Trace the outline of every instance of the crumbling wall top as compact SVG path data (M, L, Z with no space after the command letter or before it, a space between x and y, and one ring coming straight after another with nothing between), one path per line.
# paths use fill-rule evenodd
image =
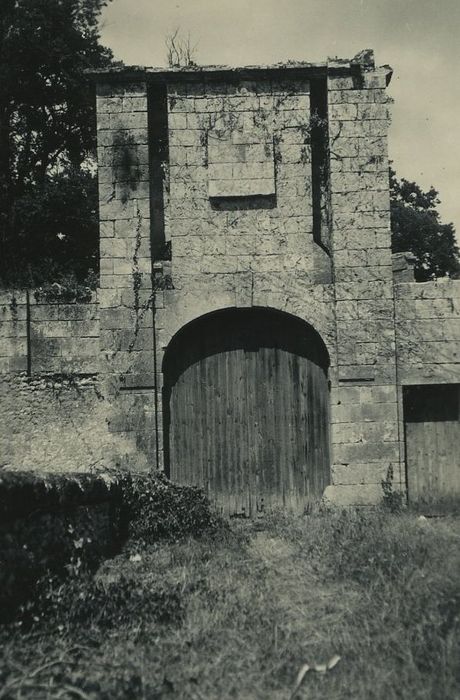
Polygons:
M267 64L240 66L212 65L199 65L164 67L152 67L136 65L115 65L108 68L89 72L97 81L102 78L117 82L128 80L138 79L154 82L184 80L194 81L206 77L210 79L255 79L285 75L291 77L310 77L322 75L326 75L331 72L348 74L358 71L367 71L375 69L374 53L372 49L364 49L351 59L330 58L326 61L318 62L297 61L291 60L274 64ZM388 66L382 66L380 70L386 69L388 74L387 85L391 79L392 69Z

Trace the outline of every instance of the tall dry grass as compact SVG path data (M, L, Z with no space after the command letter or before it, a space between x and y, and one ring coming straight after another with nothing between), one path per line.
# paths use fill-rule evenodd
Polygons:
M132 548L100 568L95 579L75 578L57 592L51 588L34 611L38 621L27 631L9 629L4 635L3 682L7 690L0 698L129 698L264 699L290 699L299 669L305 664L320 665L337 655L342 658L331 671L306 673L294 697L312 700L396 700L452 700L460 698L459 655L460 560L458 519L420 520L418 516L352 511L313 514L303 518L279 514L268 517L259 527L240 522L210 538Z

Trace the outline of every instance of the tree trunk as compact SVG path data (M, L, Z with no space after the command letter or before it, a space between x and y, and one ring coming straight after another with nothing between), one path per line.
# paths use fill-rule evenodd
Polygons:
M13 205L12 188L11 159L10 126L10 119L11 115L9 106L0 106L0 243L1 247L0 258L4 265L11 256L12 236L12 209Z

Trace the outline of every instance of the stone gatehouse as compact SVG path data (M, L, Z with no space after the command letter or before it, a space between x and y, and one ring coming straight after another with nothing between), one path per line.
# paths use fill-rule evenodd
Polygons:
M103 398L107 432L118 447L129 444L130 464L163 468L174 480L202 485L231 514L253 514L273 505L301 508L322 497L339 504L372 504L382 498L382 479L389 479L394 490L408 491L410 500L439 499L459 491L459 459L454 448L459 436L460 282L449 280L415 284L408 255L391 255L387 140L390 67L375 67L372 51L363 51L353 59L240 68L202 67L167 69L126 68L96 75L100 204L100 256L98 392Z

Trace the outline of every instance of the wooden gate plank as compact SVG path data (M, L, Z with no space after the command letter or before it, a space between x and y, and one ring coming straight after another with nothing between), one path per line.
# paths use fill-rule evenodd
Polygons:
M407 482L409 502L414 503L433 505L446 499L459 498L460 492L460 385L427 385L407 388L404 393L404 404Z

